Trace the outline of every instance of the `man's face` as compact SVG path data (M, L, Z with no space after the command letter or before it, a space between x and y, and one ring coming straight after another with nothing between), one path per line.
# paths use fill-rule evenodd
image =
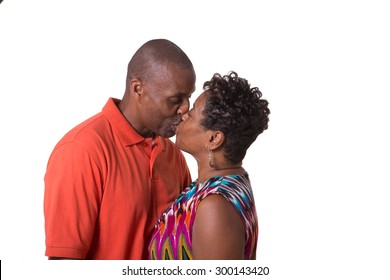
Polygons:
M185 69L186 70L180 69L175 66L167 66L164 70L159 72L158 75L149 81L145 81L142 86L143 88L143 97L141 106L143 122L147 129L156 134L168 138L175 135L177 126L182 120L182 115L186 113L189 109L189 99L194 91L195 89L195 74L193 70Z

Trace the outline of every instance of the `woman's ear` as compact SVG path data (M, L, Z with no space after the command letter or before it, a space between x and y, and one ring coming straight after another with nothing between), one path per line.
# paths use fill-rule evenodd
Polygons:
M208 146L210 150L214 150L222 146L225 140L225 136L223 132L221 131L209 131L208 138Z

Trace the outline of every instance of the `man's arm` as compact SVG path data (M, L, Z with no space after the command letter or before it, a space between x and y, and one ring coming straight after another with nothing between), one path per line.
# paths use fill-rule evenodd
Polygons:
M45 178L45 194L44 205L45 221L46 243L46 256L55 259L63 258L76 259L83 259L87 255L94 233L95 224L98 213L101 192L99 189L99 170L87 151L78 145L71 143L67 143L56 149L50 157Z

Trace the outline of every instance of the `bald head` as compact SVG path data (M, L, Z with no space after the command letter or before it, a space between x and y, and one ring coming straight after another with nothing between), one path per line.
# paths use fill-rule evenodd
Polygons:
M170 41L165 39L155 39L147 42L140 47L133 56L128 65L127 81L128 81L134 78L146 81L159 76L168 65L174 65L180 69L184 70L189 69L193 69L193 65L187 55L177 45Z
M182 121L182 115L188 111L189 107L189 99L195 89L196 75L192 63L185 53L176 45L170 41L165 39L155 39L147 42L138 49L129 62L126 84L126 89L123 98L118 104L118 108L128 121L139 134L144 137L150 137L154 134L169 138L175 135L177 125Z

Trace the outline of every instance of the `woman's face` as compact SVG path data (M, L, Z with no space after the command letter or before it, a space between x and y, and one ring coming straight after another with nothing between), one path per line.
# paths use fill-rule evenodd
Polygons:
M183 116L183 121L178 125L176 133L176 143L179 148L184 151L187 152L196 157L197 152L205 150L205 146L207 139L205 139L207 129L200 125L201 120L204 118L203 113L204 108L206 103L206 96L204 91L195 101L192 108L185 114Z

